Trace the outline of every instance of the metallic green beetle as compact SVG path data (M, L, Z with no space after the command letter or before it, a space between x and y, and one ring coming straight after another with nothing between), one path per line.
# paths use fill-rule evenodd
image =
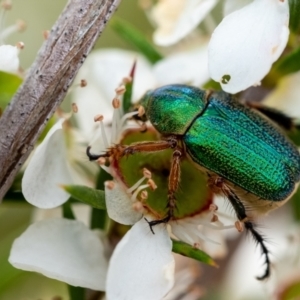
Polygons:
M298 150L288 139L279 127L262 114L255 110L238 103L232 96L224 92L211 92L185 85L168 85L149 92L142 98L141 103L145 110L145 116L162 136L162 140L158 142L145 142L125 147L120 155L127 155L139 152L153 152L172 148L173 153L169 178L168 197L168 214L164 219L148 222L151 228L158 224L167 222L172 219L176 204L175 193L178 187L180 178L180 160L186 156L192 160L197 168L201 169L208 176L208 183L214 193L222 194L226 196L232 205L239 220L252 235L255 241L260 245L265 256L266 268L264 275L257 279L263 279L269 276L270 272L269 252L262 237L255 228L253 220L257 215L265 213L280 206L288 200L296 190L300 179L300 156ZM90 159L96 159L102 156L91 154L88 149L87 153ZM103 156L111 156L109 152Z

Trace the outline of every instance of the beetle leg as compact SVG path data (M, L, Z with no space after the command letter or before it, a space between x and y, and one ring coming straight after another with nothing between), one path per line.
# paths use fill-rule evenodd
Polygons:
M160 220L149 221L145 219L148 223L153 234L154 234L153 228L152 227L158 224L165 223L166 223L172 219L174 215L174 211L176 206L176 201L175 194L178 188L180 180L180 165L181 159L183 155L182 151L180 148L176 148L173 153L172 157L171 166L168 184L168 213L166 217Z
M262 250L262 253L265 257L266 269L263 275L255 278L259 280L266 279L270 274L270 264L271 264L269 256L269 251L265 244L264 238L262 236L255 228L254 224L250 221L247 215L246 210L244 205L237 195L233 191L230 187L224 183L222 178L217 178L215 182L217 187L218 186L222 191L228 199L233 207L236 213L238 220L242 222L247 230L251 233L254 240L257 244L259 244Z
M257 110L263 114L283 128L287 130L291 130L295 128L300 129L299 125L295 124L294 119L288 116L280 111L275 109L256 102L246 102L245 105L251 108L253 108Z
M112 156L116 159L120 158L124 156L131 155L135 153L142 152L155 152L164 150L169 149L173 149L177 147L178 142L176 137L174 136L170 136L172 137L169 137L165 140L158 141L156 142L152 141L146 142L142 142L127 146L119 145L112 147L106 152L103 154L93 154L90 152L91 148L90 146L87 147L86 152L87 155L90 161L96 160L103 157L103 158L107 158Z

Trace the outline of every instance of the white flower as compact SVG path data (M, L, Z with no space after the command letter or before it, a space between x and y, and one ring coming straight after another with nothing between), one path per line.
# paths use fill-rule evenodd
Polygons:
M167 227L162 224L158 225L153 228L155 234L152 233L148 223L143 219L144 215L149 221L157 218L141 203L142 192L146 189L154 187L148 171L144 171L144 176L131 187L126 187L119 174L114 168L115 163L111 162L112 166L108 169L102 165L114 178L114 182L105 182L105 194L107 210L109 217L120 223L133 226L117 246L110 261L107 282L107 291L108 299L161 299L172 288L174 280L174 264L171 252L172 249L170 237ZM186 242L195 247L199 247L205 250L209 243L217 244L214 250L213 255L217 256L225 253L225 246L221 237L218 233L220 229L231 228L234 226L226 226L218 220L216 206L212 206L212 209L199 213L192 217L186 217L181 220L171 221L168 223L171 234L180 240ZM112 127L119 128L112 140L112 145L117 144L123 131L120 121L124 118L114 117ZM212 234L213 238L207 237L204 231L208 229L217 234ZM119 107L115 109L114 116L120 116ZM105 136L105 140L109 139Z
M49 131L47 135L32 156L26 169L22 181L22 191L25 198L31 204L40 208L53 208L62 204L67 201L70 196L60 187L63 185L73 184L74 182L68 161L63 130L62 124L66 119L60 119Z
M161 0L152 8L151 17L157 26L156 30L153 37L155 43L161 46L169 46L179 41L192 31L210 12L218 2L218 0Z
M230 93L236 93L249 87L258 84L269 71L273 62L278 59L285 47L288 39L289 33L288 25L289 21L289 8L287 0L282 1L278 0L254 0L252 3L226 16L213 33L209 46L208 59L209 57L209 68L212 79L221 83L223 90Z
M49 219L32 224L19 238L14 241L10 254L9 261L14 267L25 270L38 272L48 277L66 282L71 285L84 287L96 290L105 290L105 283L107 268L107 261L104 256L104 247L97 235L80 222L74 220L60 219Z
M15 46L7 45L3 45L1 46L0 47L0 71L2 71L10 73L17 73L19 69L19 56L18 58L19 52L19 48Z
M23 49L24 45L21 41L15 46L7 45L3 42L8 36L15 32L24 30L26 26L24 22L20 20L16 22L17 23L6 28L3 27L5 18L5 14L7 10L11 9L11 3L7 2L2 2L0 9L0 71L11 73L19 73L19 55L20 49Z

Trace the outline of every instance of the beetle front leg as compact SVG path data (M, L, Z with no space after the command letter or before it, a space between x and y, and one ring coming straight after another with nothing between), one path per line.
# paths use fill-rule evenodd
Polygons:
M112 156L113 158L118 159L124 156L131 155L137 153L146 152L144 153L163 151L161 150L173 149L177 147L178 142L176 137L170 136L166 140L156 141L142 142L127 146L119 144L115 146L108 149L108 151L102 154L94 154L90 152L91 148L89 145L86 150L86 153L90 161L93 161L103 157L103 158L107 158Z
M262 276L256 277L258 280L262 280L268 278L270 274L270 266L271 264L269 256L269 251L265 244L265 242L261 234L256 230L254 225L251 221L247 215L245 207L243 203L230 187L224 182L223 178L219 177L214 181L215 186L221 190L228 199L233 207L236 213L238 220L243 223L245 228L251 233L254 240L257 244L259 244L262 250L262 253L265 257L266 268L265 272Z
M162 219L159 220L149 221L145 219L148 223L153 234L154 234L153 228L152 227L159 224L169 222L174 216L174 212L176 205L176 201L175 194L178 188L180 180L180 175L181 171L180 166L181 159L183 155L182 150L178 148L174 150L172 157L171 166L168 184L168 213L166 217Z

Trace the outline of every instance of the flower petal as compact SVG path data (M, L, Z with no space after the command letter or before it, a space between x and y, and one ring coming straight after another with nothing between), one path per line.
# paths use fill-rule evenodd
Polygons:
M223 15L225 16L239 9L240 9L245 6L252 2L254 0L225 0L223 8Z
M174 281L174 259L171 253L172 244L166 229L164 225L158 225L154 227L155 234L151 233L149 226L144 220L141 220L130 229L117 246L112 256L110 261L107 282L107 300L141 300L139 299L147 300L160 299L172 288Z
M192 85L196 86L200 86L205 83L209 79L207 51L207 43L203 43L202 47L181 53L174 54L158 62L154 67L154 73L158 81L159 85L163 85L177 83L183 83Z
M111 122L113 113L112 100L115 96L115 90L120 84L123 78L128 76L135 60L137 61L135 76L135 83L133 87L133 101L137 101L147 90L156 87L156 82L152 71L152 67L148 61L142 56L137 53L133 52L116 49L96 50L89 56L80 71L77 77L79 80L84 79L87 81L87 86L83 88L77 89L72 93L72 101L76 103L79 109L78 113L74 116L78 119L79 126L84 132L87 139L91 141L95 127L94 116L101 113L104 117L104 123L107 124Z
M31 158L23 176L22 185L22 191L27 201L32 204L40 208L54 208L64 203L71 196L63 190L60 186L61 185L73 184L73 182L67 161L67 157L63 132L62 129L62 124L65 119L60 119L49 131L43 142L39 145Z
M209 59L209 70L212 78L221 83L222 87L226 92L235 93L245 89L260 82L263 77L268 73L274 61L276 61L284 49L288 39L289 31L288 27L289 17L289 9L287 0L282 1L278 0L255 0L250 4L241 9L234 12L224 18L213 34L210 42L208 55Z
M113 182L113 187L109 186L111 182L105 182L105 195L107 211L110 218L114 220L119 223L127 225L133 225L142 218L142 213L134 210L133 206L133 202L130 197L125 191L125 187L122 187L120 183Z
M154 21L158 26L157 30L154 33L153 39L155 43L161 46L168 46L177 42L191 32L207 15L214 7L218 1L216 0L187 0L189 1L181 0L162 0L153 8L151 14Z
M103 246L95 233L88 229L85 225L78 221L63 219L51 219L32 224L21 236L14 241L10 254L9 261L14 267L25 270L38 272L48 277L63 281L71 285L84 287L96 290L105 290L105 280L107 269L107 263L103 253L104 251Z
M300 103L299 99L300 91L300 84L299 86L300 78L300 72L296 72L296 73L288 75L279 80L278 86L264 99L264 104L275 108L285 113L291 117L296 118L300 118Z
M17 47L9 45L4 45L0 46L0 70L5 72L14 73L18 72L19 68L19 50Z

